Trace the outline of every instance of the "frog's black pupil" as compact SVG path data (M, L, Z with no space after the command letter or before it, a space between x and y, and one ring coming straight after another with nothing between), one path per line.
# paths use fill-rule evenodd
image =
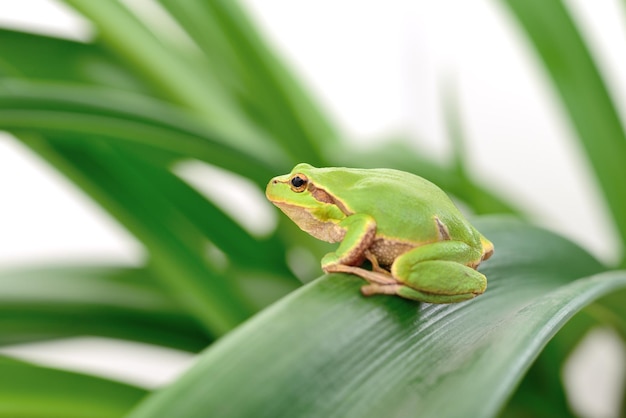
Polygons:
M298 176L295 176L291 181L292 185L297 188L299 188L305 184L306 182L305 180Z

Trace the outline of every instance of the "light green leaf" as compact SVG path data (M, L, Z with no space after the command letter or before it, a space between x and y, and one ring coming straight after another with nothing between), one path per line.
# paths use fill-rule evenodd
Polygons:
M200 417L208 411L217 417L316 417L493 416L500 410L525 372L551 337L578 311L602 295L626 286L626 272L599 273L604 268L583 250L562 238L518 221L492 218L477 222L477 226L496 246L495 256L480 267L490 281L487 292L474 300L459 304L443 305L421 304L395 297L380 296L365 299L359 292L362 281L354 276L340 275L325 276L286 297L223 338L202 354L197 364L177 382L148 398L130 416L134 418L165 416Z

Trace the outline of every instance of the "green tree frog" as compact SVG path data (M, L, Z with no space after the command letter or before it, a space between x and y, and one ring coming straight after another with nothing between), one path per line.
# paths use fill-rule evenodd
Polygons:
M418 176L394 169L357 169L337 167L317 168L301 162L288 174L271 179L266 190L266 196L304 231L321 240L340 243L336 251L326 254L322 259L322 268L326 273L342 272L356 275L369 282L360 289L364 295L391 294L418 301L432 303L451 303L467 300L484 293L487 283L485 276L476 270L477 266L493 254L494 246L468 222L446 194L434 184ZM363 268L366 260L370 262L372 268Z

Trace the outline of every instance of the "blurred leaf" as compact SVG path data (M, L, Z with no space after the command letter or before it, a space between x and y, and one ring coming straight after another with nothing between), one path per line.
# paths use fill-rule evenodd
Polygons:
M235 1L159 0L195 41L204 53L212 71L217 74L223 85L230 86L231 95L239 99L241 107L247 111L248 117L263 127L286 149L298 160L305 159L314 165L325 164L321 157L322 151L335 143L337 136L327 121L284 66L270 50L267 44L261 40L248 17Z
M447 305L420 304L395 297L383 296L363 298L358 291L363 282L354 276L342 275L325 276L291 294L219 341L202 354L195 366L177 382L146 399L130 416L136 418L163 416L200 417L208 411L217 416L295 417L316 416L332 417L469 416L493 416L501 408L525 372L547 342L576 312L602 295L626 286L626 272L613 272L587 277L603 270L602 266L580 248L558 236L517 221L491 217L475 224L495 244L496 255L481 267L489 280L488 292L471 302Z
M118 1L96 2L80 0L66 0L65 2L87 18L94 25L100 39L107 48L143 76L157 89L165 92L172 100L211 117L223 118L230 123L233 119L235 110L231 107L221 88L208 76L202 82L200 76L183 56L162 43L137 17ZM125 28L120 32L119 27ZM224 106L217 106L220 102Z
M507 418L524 417L546 418L557 417L571 417L576 416L572 410L567 397L563 383L563 368L567 359L583 338L598 322L588 314L595 302L567 322L541 352L539 356L500 415Z
M503 0L516 17L532 43L559 94L580 141L595 172L599 184L603 191L621 241L622 251L626 248L626 194L623 187L623 179L626 179L626 135L612 99L597 67L590 53L562 1L528 0ZM626 256L621 263L626 268Z
M624 333L626 316L624 312L624 298L626 290L622 289L606 295L588 306L565 325L561 331L553 338L542 352L503 413L503 417L558 417L576 416L568 402L563 383L563 370L566 361L582 340L595 328L610 326L624 338Z
M174 45L167 44L121 3L117 0L102 2L94 2L90 0L64 0L71 6L93 23L97 30L98 40L121 59L155 89L201 118L219 134L228 136L241 147L251 147L261 153L267 148L274 151L278 158L282 151L266 134L253 125L220 83L212 77L211 73L199 66Z
M196 352L210 344L211 340L201 326L172 300L158 285L155 278L145 269L90 266L56 267L4 270L0 275L0 345L83 335L93 335L132 340Z
M64 82L97 84L147 93L148 89L143 82L132 74L112 55L98 45L88 44L41 35L32 34L0 28L0 77L22 77L34 80L42 80Z
M442 94L443 98L443 113L446 121L447 137L452 149L451 180L443 187L462 200L478 214L501 213L517 213L507 202L500 200L497 196L482 188L473 181L467 165L468 159L468 148L463 126L461 111L455 86L447 83Z
M219 335L229 330L251 314L253 310L236 285L221 275L214 267L209 265L204 251L207 242L200 231L163 195L160 184L156 184L138 168L140 160L128 153L110 146L106 142L93 140L90 144L68 144L63 141L47 141L40 138L21 136L22 141L72 180L107 210L145 245L150 255L150 261L156 275L177 299L178 303L186 308L214 335Z
M613 328L625 343L626 341L626 305L624 302L626 299L626 291L618 291L606 296L596 303L590 306L588 310L590 315L594 317L598 321Z
M19 417L38 418L108 418L121 417L146 394L145 390L136 387L91 376L37 366L3 357L0 358L0 417L13 418Z
M159 185L162 193L186 218L193 225L207 238L229 257L232 262L242 269L256 269L277 274L290 275L284 256L286 249L284 243L273 237L266 239L259 239L254 237L222 211L176 176L166 170L143 161L138 160L134 163L136 168L142 171L144 175Z
M130 142L170 152L176 157L197 158L214 165L234 171L264 186L267 179L274 175L274 169L281 162L280 155L271 153L271 148L261 152L250 146L241 148L232 145L230 141L200 125L197 119L186 114L180 109L148 97L115 90L81 86L26 82L5 79L0 82L0 129L19 131L60 134L89 141L92 136L106 137L110 141Z

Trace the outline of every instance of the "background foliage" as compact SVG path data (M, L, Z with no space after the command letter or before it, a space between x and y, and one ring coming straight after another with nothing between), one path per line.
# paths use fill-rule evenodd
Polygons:
M180 48L159 27L133 13L118 1L65 0L95 26L98 35L87 44L0 28L0 127L70 179L140 241L150 256L142 268L73 265L0 272L0 345L81 335L94 335L145 342L200 354L197 363L179 380L154 394L126 384L1 358L0 416L190 416L310 416L478 416L572 416L559 375L562 362L590 328L600 323L625 336L623 290L626 285L626 257L616 266L606 266L569 241L517 219L521 212L472 178L463 160L461 126L451 98L448 115L455 152L449 165L432 162L403 143L388 143L369 151L337 153L344 144L325 114L264 41L244 11L234 1L162 0L158 2L190 38L195 48ZM269 178L304 160L314 165L387 166L414 172L436 182L478 216L477 225L496 244L496 256L481 268L490 279L488 293L469 303L435 306L388 297L362 298L358 292L359 280L348 276L325 276L302 287L286 260L291 249L304 248L319 258L329 247L307 237L282 217L276 230L262 236L251 232L181 178L176 167L189 160L200 161L246 179L261 190ZM503 1L558 94L593 170L623 247L626 243L626 135L607 86L567 9L557 0Z

